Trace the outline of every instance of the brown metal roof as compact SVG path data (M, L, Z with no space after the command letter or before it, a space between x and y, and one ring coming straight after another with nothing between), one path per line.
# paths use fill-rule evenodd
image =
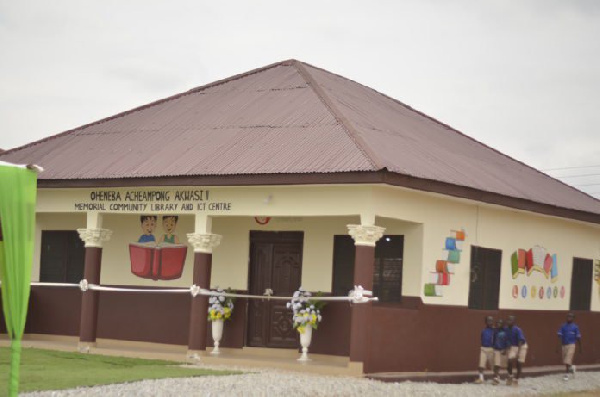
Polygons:
M39 180L103 180L137 178L291 174L335 174L353 172L377 172L383 170L421 180L453 185L561 208L600 214L600 201L591 197L490 148L439 122L399 102L358 83L298 61L290 60L271 65L188 91L4 153L0 158L19 163L36 163L46 168Z

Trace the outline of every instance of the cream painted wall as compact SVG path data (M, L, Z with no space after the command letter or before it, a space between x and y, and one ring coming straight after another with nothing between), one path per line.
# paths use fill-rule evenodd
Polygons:
M573 257L600 259L600 226L551 217L441 195L382 185L335 186L289 186L205 188L211 192L205 203L231 203L230 210L204 210L197 213L213 216L213 232L225 236L221 245L215 249L213 263L213 285L243 289L247 288L249 230L303 230L305 234L302 283L304 287L313 290L331 291L332 235L346 233L346 223L359 223L359 213L366 219L375 219L375 223L387 228L386 234L405 234L405 267L403 281L403 295L422 296L425 303L466 306L468 302L470 267L470 249L472 245L502 250L500 308L507 308L562 310L568 308ZM154 281L137 278L130 273L127 243L136 240L140 233L139 214L116 212L104 214L104 227L114 231L112 239L105 246L103 262L102 282L108 284L177 286L186 287L191 283L193 253L190 247L183 277L175 281ZM559 257L559 277L556 285L565 286L566 294L564 299L512 298L512 286L553 286L540 272L512 279L510 257L517 248L528 249L538 244ZM38 233L35 264L39 267L39 238L41 229L73 229L85 226L85 211L73 213L75 203L89 201L91 194L89 189L40 189L38 198ZM451 231L465 228L467 236L461 258L449 286L443 286L444 297L423 297L423 285L428 282L438 259L445 259L444 243ZM184 242L186 234L194 231L194 213L180 214L177 232ZM600 310L600 289L595 282L592 297L592 310ZM274 216L268 226L258 226L252 218L257 215ZM47 211L62 212L58 214L39 213ZM182 187L170 191L195 189ZM34 277L40 274L38 267L34 272ZM129 189L117 189L124 194Z
M569 308L570 286L573 258L600 259L600 230L599 226L496 206L393 187L374 187L374 198L375 212L379 215L423 224L423 246L422 279L419 292L423 295L423 285L429 281L429 273L433 270L437 259L445 259L444 243L451 230L465 228L467 235L460 262L448 286L443 286L443 297L423 297L424 303L468 306L470 266L470 250L472 245L502 250L499 308L551 310L565 310ZM529 276L521 275L512 280L511 255L517 248L529 249L535 245L545 247L550 254L557 253L559 273L556 283L547 280L542 273L534 272ZM531 297L531 286L546 287L565 287L565 298ZM594 282L591 305L593 311L600 311L600 290L598 284ZM523 284L527 286L528 298L512 298L513 285L518 285L520 295Z
M212 285L223 287L246 290L248 286L249 252L249 234L251 230L266 231L304 231L302 274L302 285L306 290L330 292L332 283L333 236L337 234L347 234L346 224L358 222L358 217L292 217L274 218L266 225L258 225L253 218L243 217L222 217L213 219L213 232L224 236L220 246L213 251Z
M481 246L503 249L502 262L500 308L518 308L568 310L570 299L573 258L595 259L600 257L600 230L586 226L578 222L569 222L554 218L534 215L520 211L503 210L492 208L481 208L479 215L479 226L475 237ZM558 272L557 282L553 283L540 272L534 271L530 275L520 274L513 280L511 268L511 255L517 248L529 249L535 245L543 246L552 254L557 254ZM534 285L537 289L557 286L559 290L564 286L566 292L564 298L546 298L532 297L531 289ZM592 290L592 310L600 310L597 287ZM512 296L512 288L516 285L519 289L519 296L515 300ZM520 294L524 284L527 288L528 294L527 298L523 298Z

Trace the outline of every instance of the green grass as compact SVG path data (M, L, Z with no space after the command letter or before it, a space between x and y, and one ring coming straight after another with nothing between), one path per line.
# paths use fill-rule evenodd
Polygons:
M117 357L46 350L28 348L22 350L20 373L20 392L43 390L56 390L87 386L129 382L147 379L193 377L212 375L232 375L240 372L216 371L181 367L178 362ZM10 366L10 348L0 348L0 396L5 396L7 392L8 377Z

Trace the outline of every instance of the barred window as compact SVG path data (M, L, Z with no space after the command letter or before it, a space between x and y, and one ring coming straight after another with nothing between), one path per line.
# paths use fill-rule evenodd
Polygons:
M378 297L380 302L401 302L402 292L402 283L404 235L385 235L376 243L375 252L375 260L373 280L373 294ZM353 287L355 252L355 247L353 239L347 235L334 235L333 282L332 293L337 296L346 295Z

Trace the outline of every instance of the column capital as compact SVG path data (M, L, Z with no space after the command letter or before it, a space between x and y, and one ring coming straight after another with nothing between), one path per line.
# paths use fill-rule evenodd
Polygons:
M222 239L222 235L214 234L190 233L187 235L189 243L193 246L194 252L199 253L205 253L212 254L212 250L217 247L220 243Z
M376 243L383 235L385 228L373 225L355 225L349 224L347 226L349 234L355 241L355 245L360 246L366 246L375 247Z
M78 232L81 239L85 243L85 247L91 247L102 248L104 242L109 241L112 234L112 230L97 228L91 228L89 229L77 229Z

